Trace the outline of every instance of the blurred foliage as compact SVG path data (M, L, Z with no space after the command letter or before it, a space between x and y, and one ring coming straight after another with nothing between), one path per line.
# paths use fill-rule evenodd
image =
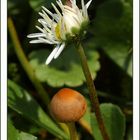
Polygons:
M101 105L101 110L107 129L112 140L132 140L132 122L133 112L132 107L133 103L132 94L132 82L133 74L132 70L133 46L133 40L132 36L133 28L133 0L94 0L90 6L88 11L90 20L91 21L85 38L83 42L91 73L94 78L97 91ZM42 44L31 45L26 37L29 33L36 32L35 25L37 25L38 13L41 9L41 6L44 6L53 12L54 12L51 5L52 1L56 5L56 0L8 0L8 16L11 16L15 24L19 39L32 67L34 68L35 75L47 91L51 98L60 88L67 87L71 87L81 92L89 100L88 92L78 56L77 55L73 45L68 45L60 57L52 62L49 66L44 65L47 57L52 49L53 46ZM10 119L8 122L8 140L38 140L36 139L43 140L47 139L51 140L58 139L68 139L68 136L50 116L50 113L42 103L28 77L22 68L16 56L12 42L10 37L8 35L8 78L11 80L8 80L8 115ZM78 128L78 130L81 140L102 140L96 120L94 112L91 112L90 106L92 105L88 104L88 109L86 113L76 126L83 126ZM81 0L77 0L77 4L80 5ZM29 128L25 127L27 124Z
M37 11L41 10L41 6L45 6L46 7L47 5L47 8L51 8L51 3L57 4L56 3L56 1L54 0L37 0L39 1L33 0L29 0L30 5L33 9Z

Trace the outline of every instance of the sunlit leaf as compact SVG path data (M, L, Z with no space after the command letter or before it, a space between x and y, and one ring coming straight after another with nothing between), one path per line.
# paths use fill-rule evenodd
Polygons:
M125 119L124 115L120 109L117 105L114 105L110 103L104 103L100 105L100 107L103 119L105 123L106 128L110 138L110 140L122 140L124 139L125 129ZM102 136L99 129L95 115L95 112L94 114L90 112L90 108L89 107L86 113L82 119L86 122L90 129L88 130L92 131L92 134L95 139L96 140L103 140Z
M42 109L38 103L31 97L29 93L22 88L17 85L13 82L9 80L8 81L8 106L12 109L19 113L20 114L24 116L28 119L34 122L38 125L44 128L51 133L57 137L61 139L63 139L67 140L68 138L64 133L52 120Z
M8 140L37 140L37 137L34 136L28 133L23 132L18 130L15 128L10 120L8 120Z
M19 135L19 140L36 140L38 139L30 134L24 132L20 132Z
M18 132L15 128L10 120L8 122L8 140L18 140Z

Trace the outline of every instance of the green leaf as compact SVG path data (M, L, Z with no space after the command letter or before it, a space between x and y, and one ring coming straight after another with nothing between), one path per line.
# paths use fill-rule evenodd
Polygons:
M29 57L30 58L30 62L33 67L35 70L35 74L40 81L43 82L47 82L50 86L55 87L60 87L66 85L72 87L80 86L81 85L85 82L85 78L83 74L80 62L75 49L74 51L74 47L69 47L71 48L66 48L62 54L60 55L58 59L52 61L48 66L44 64L46 63L45 62L50 53L47 49L32 52ZM99 60L99 56L98 52L97 52L92 49L93 50L86 50L87 54L88 64L93 77L95 78L96 74L96 73L100 68Z
M54 0L29 0L29 3L32 8L36 11L40 11L41 10L41 6L45 6L47 8L51 8L51 6L52 8L51 3L54 3L55 5L56 1Z
M127 130L126 139L129 140L133 140L133 130L132 126L130 126L126 129L129 129Z
M37 137L34 136L30 134L23 132L21 132L15 128L10 120L8 120L8 140L37 140Z
M132 49L132 47L131 49L128 45L118 44L116 43L115 45L111 43L107 43L109 44L104 47L103 48L103 49L105 52L113 61L114 62L121 68L130 76L132 77L132 51L131 53Z
M132 33L133 29L132 7L131 3L125 1L119 0L109 0L104 2L97 7L97 14L93 23L93 31L95 36L93 40L92 40L96 45L97 46L101 46L101 50L102 48L106 53L113 61L115 63L123 69L128 75L132 77L132 54L128 52L132 49Z
M17 140L36 140L38 139L30 134L24 132L20 132L19 135L19 139Z
M100 4L98 8L97 6L97 17L101 19L102 18L104 19L109 18L107 19L111 18L110 19L114 18L112 19L117 20L118 17L119 19L122 15L123 11L123 4L121 0L108 0L106 1L101 3L101 6Z
M110 103L103 103L105 104L101 104L100 107L103 119L105 123L105 126L109 135L110 139L111 140L122 140L124 139L125 129L125 117L124 115L118 106L114 105ZM86 113L83 118L85 121L90 127L91 130L92 128L92 135L95 139L96 140L103 140L103 139L100 132L95 115L95 112L94 114L90 112L90 108L89 107Z
M10 120L8 120L8 140L18 140L18 132L15 128Z
M17 112L22 115L34 122L40 126L44 128L57 137L61 139L67 140L68 138L64 133L52 120L42 109L38 103L31 97L29 93L22 88L17 85L13 82L9 80L8 81L8 105L9 107Z

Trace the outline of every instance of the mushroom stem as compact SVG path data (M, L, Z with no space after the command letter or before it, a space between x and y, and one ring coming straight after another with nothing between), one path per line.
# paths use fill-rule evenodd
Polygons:
M78 136L77 131L75 126L75 122L69 122L68 124L67 122L68 129L69 127L70 136L70 140L78 140Z
M92 110L96 111L95 112L96 117L101 133L104 140L109 140L109 137L104 124L101 113L99 105L100 105L99 102L95 87L94 82L93 80L88 66L87 61L84 50L80 42L78 42L76 47L79 54L80 59L82 66L83 72L85 76L87 83L87 84L89 91L90 98L92 106Z

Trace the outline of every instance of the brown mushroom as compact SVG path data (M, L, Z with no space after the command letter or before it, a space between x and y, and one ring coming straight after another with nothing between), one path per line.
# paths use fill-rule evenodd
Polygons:
M50 106L51 113L55 119L61 122L74 122L79 120L84 114L86 110L87 105L85 99L83 95L82 95L78 92L74 90L68 88L64 88L62 89L54 95L54 96L51 101Z

